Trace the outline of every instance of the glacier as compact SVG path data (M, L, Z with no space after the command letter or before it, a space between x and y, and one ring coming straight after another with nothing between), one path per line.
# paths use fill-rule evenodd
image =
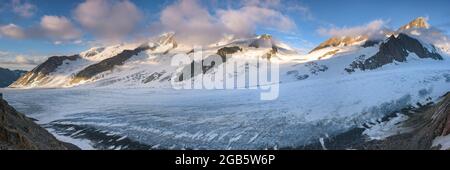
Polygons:
M416 106L437 100L440 96L450 90L450 68L447 62L428 60L417 62L413 59L409 62L403 64L401 69L392 64L379 70L336 76L327 76L306 81L293 81L280 84L280 94L278 100L268 101L259 100L260 90L182 90L146 88L91 88L87 87L60 89L3 89L4 96L15 108L33 118L56 134L64 134L75 141L77 134L63 133L76 127L78 133L83 133L82 129L93 129L111 136L119 136L115 140L126 138L154 149L255 149L298 148L326 137L335 135L373 120L379 119L388 114L409 106ZM84 149L96 148L93 142L81 145ZM126 146L111 146L102 149L126 149Z

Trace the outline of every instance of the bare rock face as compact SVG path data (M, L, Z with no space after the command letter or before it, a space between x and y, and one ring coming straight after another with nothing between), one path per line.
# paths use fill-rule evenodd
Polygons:
M72 56L55 56L51 57L46 61L27 73L16 81L9 87L17 87L24 86L37 82L44 80L45 80L46 76L53 72L67 60L72 61L82 58L78 55L74 55Z
M22 114L16 111L13 107L9 106L7 102L0 98L0 150L59 150L80 149L76 147L76 146L58 141L57 139L44 129Z
M443 60L442 56L438 54L435 50L430 50L426 48L417 40L408 36L408 35L401 33L396 37L393 35L385 42L380 45L378 53L371 57L362 61L358 60L350 64L350 68L346 68L347 72L352 72L356 69L367 70L372 70L394 62L394 61L399 62L405 62L410 53L414 53L420 58L429 58L437 60Z

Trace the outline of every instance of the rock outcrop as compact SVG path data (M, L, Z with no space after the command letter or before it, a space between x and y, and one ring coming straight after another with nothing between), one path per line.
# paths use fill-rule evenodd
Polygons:
M0 150L74 150L79 148L74 145L66 143L59 141L47 131L43 128L38 125L29 118L22 114L18 112L12 107L4 100L0 98Z
M223 62L226 62L226 56L230 54L233 54L237 52L242 51L242 48L241 48L237 46L232 46L234 47L224 47L218 50L217 53L218 55L222 57Z
M441 136L446 136L450 134L450 93L448 93L443 97L442 101L426 109L422 112L417 113L413 115L407 120L403 122L402 127L409 128L413 129L410 132L402 134L391 136L383 140L375 140L361 146L361 149L385 149L392 150L390 149L407 150L417 150L440 149L440 146L433 146L433 141L436 137Z

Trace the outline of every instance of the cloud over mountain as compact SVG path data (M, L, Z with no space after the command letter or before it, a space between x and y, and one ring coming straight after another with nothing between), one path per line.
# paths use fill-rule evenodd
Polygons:
M370 36L378 34L384 29L387 23L386 21L382 20L378 19L380 20L375 20L363 25L351 27L345 27L337 28L339 27L327 28L323 28L323 27L318 29L318 33L323 36L331 36L336 37L360 35L368 35Z
M82 26L95 36L103 40L110 41L117 41L123 38L133 32L143 16L135 4L127 0L120 1L114 0L87 0L77 6L74 12L75 18L80 24Z
M283 14L275 8L279 1L267 1L271 3L255 3L251 1L246 1L239 8L217 9L216 8L214 13L203 6L196 0L181 0L183 1L178 1L168 6L162 10L161 15L158 21L152 24L151 28L155 31L174 31L177 35L178 40L196 44L206 44L214 42L222 38L224 35L231 34L239 36L248 36L254 34L257 27L262 27L278 29L280 31L289 31L295 28L296 24L287 16Z
M31 69L37 65L41 63L42 63L45 58L43 57L36 57L38 56L32 57L28 56L19 54L16 54L8 52L4 52L0 51L0 67L10 68L15 69L24 69L26 70Z

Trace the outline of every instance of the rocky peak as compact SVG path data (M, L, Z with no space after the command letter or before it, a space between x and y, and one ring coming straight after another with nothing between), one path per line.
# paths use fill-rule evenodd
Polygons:
M421 42L405 34L401 33L397 36L393 35L380 45L378 53L371 57L366 60L364 55L359 59L350 64L350 68L345 69L348 72L352 72L358 68L362 70L370 70L375 69L387 64L393 63L394 61L399 62L405 62L410 53L414 53L420 58L429 58L437 60L441 60L443 59L441 55L435 52L435 50L430 50L423 46Z
M423 17L419 17L417 18L405 25L399 28L399 31L402 31L414 28L423 28L428 29L430 26L427 21L427 18Z
M160 45L167 45L172 44L174 47L177 46L177 43L175 39L175 33L171 32L167 33L165 33L160 36L157 42Z

